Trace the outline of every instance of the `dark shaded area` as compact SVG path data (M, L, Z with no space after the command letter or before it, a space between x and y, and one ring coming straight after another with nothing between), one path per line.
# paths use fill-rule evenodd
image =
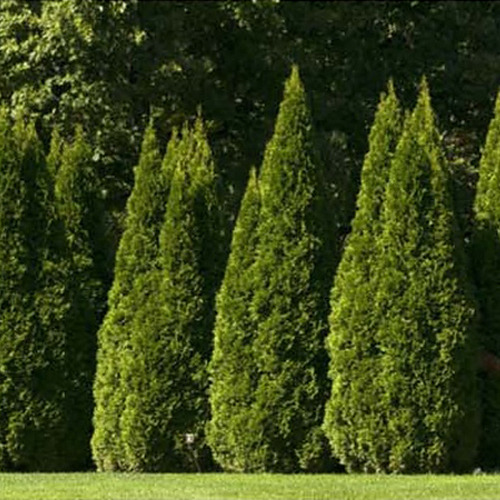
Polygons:
M360 163L367 146L367 134L380 93L391 76L406 108L414 103L416 86L423 73L428 76L433 102L449 145L460 145L460 157L453 156L460 180L457 201L464 204L462 186L467 191L473 182L473 171L468 167L477 160L478 148L486 130L499 73L500 4L493 2L342 2L223 2L79 1L42 2L42 8L30 2L7 0L1 4L0 95L18 109L25 109L39 117L47 143L51 126L57 122L69 136L75 122L81 122L94 140L94 161L107 187L107 206L115 215L119 214L131 189L133 164L137 161L140 138L150 112L163 138L167 138L171 128L196 115L199 105L209 122L211 142L221 165L228 220L233 220L251 164L259 165L277 110L282 84L293 62L298 64L309 94L325 157L329 163L330 186L343 212L341 235L347 233L358 185ZM462 215L466 225L469 213Z

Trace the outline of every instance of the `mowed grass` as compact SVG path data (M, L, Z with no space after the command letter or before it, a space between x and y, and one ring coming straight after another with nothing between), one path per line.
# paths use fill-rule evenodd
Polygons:
M336 475L282 475L260 474L251 475L239 474L111 474L81 473L77 474L0 474L0 500L7 500L141 500L174 499L178 500L247 499L252 500L287 499L339 499L343 500L410 499L500 499L500 475L450 476L430 476Z

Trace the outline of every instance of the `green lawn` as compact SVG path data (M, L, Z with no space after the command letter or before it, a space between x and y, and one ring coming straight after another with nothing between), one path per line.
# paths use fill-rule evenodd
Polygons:
M0 500L99 500L104 499L123 500L198 499L202 500L219 499L247 499L251 500L286 499L339 499L343 500L410 499L500 499L500 475L454 476L311 475L175 474L109 474L83 473L79 474L0 474Z

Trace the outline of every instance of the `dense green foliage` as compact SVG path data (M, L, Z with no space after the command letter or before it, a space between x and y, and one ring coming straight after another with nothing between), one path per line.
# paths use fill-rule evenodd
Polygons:
M52 132L50 144L49 151L46 158L47 169L49 173L55 182L56 177L61 164L61 157L64 145L64 141L57 127L55 127Z
M58 145L59 136L56 130L51 142L52 147L47 160L56 172L55 193L58 212L65 228L67 244L74 263L75 278L78 282L81 295L88 313L87 332L95 332L104 315L109 278L110 258L109 243L106 236L104 213L99 182L91 161L92 150L85 140L81 127L78 127L73 142L63 146ZM62 152L57 154L58 148Z
M392 162L382 213L383 232L377 243L377 260L374 264L377 288L374 294L375 317L373 323L374 344L369 355L376 358L377 368L372 374L369 392L378 394L381 401L372 415L367 411L367 420L377 418L383 422L376 437L361 434L359 441L372 451L369 462L351 464L351 468L400 472L465 470L474 464L478 434L476 372L477 343L474 316L475 305L470 292L463 251L454 216L449 188L449 180L427 88L424 81L414 112L407 119ZM341 387L347 383L341 376L332 382Z
M344 201L338 206L343 235L348 232L358 186L358 174L366 147L367 131L382 87L393 76L404 104L411 102L421 74L427 74L435 95L434 104L446 131L446 143L455 147L458 158L475 159L488 124L488 114L498 81L497 49L500 39L500 3L484 1L479 9L470 2L291 2L264 0L256 2L168 2L77 0L42 1L4 0L0 4L0 96L16 109L25 109L37 117L46 143L54 125L59 125L65 139L72 135L75 121L82 124L93 146L93 162L105 189L107 210L121 211L132 188L133 173L150 110L157 119L163 137L195 113L200 104L209 123L214 153L221 164L227 211L238 206L251 165L260 163L266 140L270 137L283 83L292 61L298 63L311 99L312 110L325 155L335 159L327 173L335 193ZM473 171L459 165L460 182L469 194L473 186ZM112 229L119 234L121 223Z
M250 271L254 283L249 310L251 323L250 338L251 363L240 367L242 377L250 380L250 399L235 420L246 421L246 432L232 452L238 454L231 467L251 471L271 471L318 470L328 466L328 455L320 427L327 390L326 375L327 360L323 345L325 335L332 262L331 239L327 237L326 211L326 194L322 186L322 173L315 146L311 119L303 87L296 66L286 84L273 136L266 149L260 177L261 210L257 229L256 259ZM328 230L336 226L332 222Z
M92 440L93 456L99 470L113 470L122 468L123 450L120 439L120 418L126 396L121 374L121 359L129 341L130 336L131 322L137 307L141 305L135 293L135 284L155 266L158 254L158 239L165 211L167 195L167 187L162 175L162 162L153 126L151 124L145 132L140 159L135 171L136 181L127 205L127 214L124 233L121 239L116 258L114 281L108 298L108 311L98 334L97 368L94 391L95 395L94 432Z
M375 355L377 342L374 333L377 323L377 312L374 306L374 294L376 290L375 269L378 257L374 249L383 229L381 222L381 211L391 162L401 131L401 114L398 101L391 83L387 95L382 96L369 137L369 150L365 158L361 175L361 185L357 201L357 209L350 234L337 270L331 299L330 334L328 338L328 349L331 360L330 367L330 377L333 381L332 394L327 404L324 428L330 440L334 454L350 469L375 468L378 458L377 436L386 424L378 415L378 405L383 404L380 392L372 382L374 375L380 370L379 357Z
M3 110L1 119L0 202L0 467L5 470L69 470L86 466L89 455L90 422L89 379L88 367L89 355L85 333L79 324L80 315L71 281L73 277L61 225L56 215L51 179L46 170L44 154L33 124L25 125L23 120L19 120L12 126Z
M223 281L217 297L216 309L217 313L214 331L214 349L209 368L212 382L210 390L211 418L208 428L208 440L215 459L225 470L240 471L251 470L252 464L248 449L254 438L248 431L247 413L255 387L256 371L253 364L252 335L254 329L249 309L252 296L252 267L256 257L257 235L260 207L260 194L256 171L252 168L233 234L230 253Z
M125 455L123 467L130 470L146 471L205 470L210 466L210 456L205 442L204 428L208 418L208 388L207 365L211 355L215 292L219 283L221 238L219 207L216 190L216 176L212 156L201 121L198 118L193 130L185 128L175 156L175 164L165 218L161 232L158 268L144 276L142 283L136 283L140 293L136 298L141 304L136 310L131 328L130 346L123 356L123 368L125 375L126 399L121 420L121 436ZM188 442L186 434L193 434L193 442Z
M498 355L500 351L500 311L498 304L500 293L500 135L500 95L496 100L495 113L490 125L480 163L476 197L474 205L475 221L473 244L473 256L479 303L481 310L481 343L484 351ZM480 460L482 465L490 468L497 467L500 463L500 379L487 373L482 386L482 436L480 450Z
M63 145L56 130L51 142L51 150L47 158L48 168L55 177L55 207L59 218L64 226L65 242L71 263L71 273L68 278L74 293L72 306L76 312L66 326L69 331L79 332L78 350L74 351L79 363L79 384L77 388L80 398L80 404L78 410L82 424L86 430L85 441L85 449L89 451L93 405L92 387L95 375L97 332L104 315L109 277L110 259L109 245L105 233L104 213L99 185L91 160L91 149L85 141L81 128L77 128L74 140L70 143Z
M332 294L330 350L333 391L324 426L336 455L352 470L460 470L472 464L477 434L475 372L479 353L482 369L482 437L478 464L498 467L500 392L492 371L500 371L497 300L498 278L498 116L492 121L480 165L478 189L474 200L479 141L485 134L499 70L500 4L461 2L322 2L264 0L253 2L148 2L136 0L1 0L0 5L0 101L6 108L0 119L0 457L0 469L70 469L89 464L90 413L94 412L93 454L99 470L180 470L212 467L204 435L210 408L207 396L210 379L212 419L205 431L217 461L228 471L320 471L332 465L320 425L329 388L324 344L329 293L339 249L350 232ZM392 88L379 107L362 170L368 128L382 86L393 76L402 105L409 106L421 74L427 74L435 96L433 103L445 131L441 144L424 90L392 161L401 120ZM473 303L467 281L468 265L459 240L470 241L482 320L479 348L474 343ZM292 73L272 136L283 81L292 63L299 63L315 125L314 135L299 76ZM224 281L214 308L214 297L230 247L228 234L240 206ZM206 120L178 136L175 128L193 121L200 108ZM172 138L165 154L154 133ZM97 361L94 411L89 391ZM215 321L214 357L208 367ZM263 162L259 178L249 167ZM465 393L473 401L465 408Z
M380 378L383 382L385 400L396 408L387 407L388 441L390 451L386 467L391 470L426 471L466 470L474 464L478 434L478 407L476 382L477 364L477 335L475 317L475 304L471 292L461 238L455 219L449 187L449 178L426 82L424 80L416 107L404 130L392 164L383 213L384 230L380 243L382 255L378 271L380 282L377 292L377 300L382 316L377 335L384 361Z

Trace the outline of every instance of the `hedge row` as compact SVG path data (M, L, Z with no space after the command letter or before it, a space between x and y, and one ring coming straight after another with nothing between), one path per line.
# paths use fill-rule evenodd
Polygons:
M371 129L352 230L342 249L335 248L338 205L325 181L326 166L319 154L305 91L294 66L260 170L252 169L236 222L227 263L218 174L201 118L173 134L163 155L152 122L146 130L111 280L100 187L90 166L92 153L78 127L73 142L66 145L54 130L50 152L46 158L33 125L19 118L13 122L4 108L0 115L0 470L66 470L90 468L91 454L98 470L153 471L225 470L247 472L331 471L343 466L352 471L401 472L466 471L477 465L495 468L500 462L500 392L497 379L481 369L479 359L500 353L497 302L500 286L499 235L500 98L480 164L470 265L466 253L468 241L459 231L453 204L450 173L424 79L414 111L403 113L391 82L381 100ZM104 297L112 281L106 309Z

